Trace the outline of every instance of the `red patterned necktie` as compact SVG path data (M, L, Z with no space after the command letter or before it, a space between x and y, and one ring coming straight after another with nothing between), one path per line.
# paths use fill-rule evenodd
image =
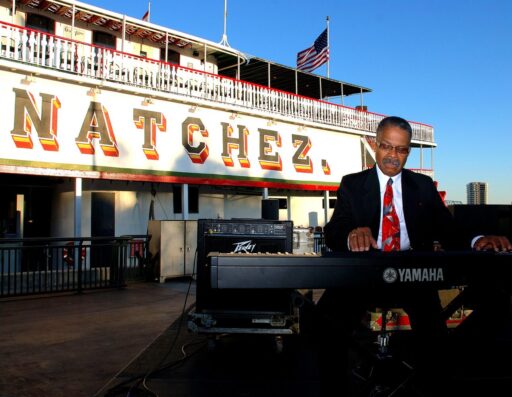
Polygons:
M392 187L393 181L390 177L387 183L386 190L384 195L383 208L382 233L382 251L400 251L400 224L393 202L393 191Z

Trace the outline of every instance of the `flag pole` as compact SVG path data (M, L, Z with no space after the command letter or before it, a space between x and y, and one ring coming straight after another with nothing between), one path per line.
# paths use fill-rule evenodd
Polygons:
M227 37L227 0L225 0L224 3L224 30L221 42L220 41L220 45L224 45L225 46L230 47Z
M151 14L151 0L148 0L148 17L147 22L150 22Z
M328 16L326 17L327 33L327 46L329 53L328 51L327 66L327 78L331 77L330 76L330 40L329 29L330 17Z

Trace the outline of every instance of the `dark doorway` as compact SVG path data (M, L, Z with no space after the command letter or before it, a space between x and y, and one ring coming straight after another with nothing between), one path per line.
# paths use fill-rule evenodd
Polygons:
M11 174L0 174L0 238L27 238L38 237L43 238L51 235L51 223L58 221L52 219L51 213L52 203L52 194L55 185L61 183L61 179L49 177ZM24 250L23 254L18 257L18 270L25 271L31 271L45 269L49 269L48 254L44 248L35 248L41 243L25 241L23 242ZM22 203L19 209L18 200Z
M105 192L92 192L91 203L91 237L115 236L115 193Z
M105 192L91 192L91 237L111 237L115 236L115 193ZM95 241L93 239L91 250L91 267L108 267L112 265L113 255L112 242L107 240Z

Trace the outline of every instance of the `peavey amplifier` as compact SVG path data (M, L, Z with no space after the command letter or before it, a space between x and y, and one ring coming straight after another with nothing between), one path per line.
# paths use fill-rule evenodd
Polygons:
M209 252L220 252L224 253L235 252L239 253L292 252L293 221L283 221L256 219L234 219L230 220L208 219L199 219L198 223L197 250L198 248L197 268L196 311L201 312L205 311L226 312L255 311L279 311L286 310L289 304L288 291L278 291L273 292L258 290L250 291L244 290L222 291L211 289L207 256Z

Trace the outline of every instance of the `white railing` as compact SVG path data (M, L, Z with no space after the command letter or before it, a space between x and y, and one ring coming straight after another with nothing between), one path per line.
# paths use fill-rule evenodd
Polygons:
M377 125L384 116L293 94L246 82L145 58L52 35L2 22L0 26L0 57L16 61L98 79L123 83L145 88L207 100L294 118L306 121L376 133ZM412 122L413 139L424 142L434 142L433 127L424 124Z
M411 170L418 173L426 175L432 178L434 177L434 170L432 169L424 169L419 168L415 169L409 169Z

